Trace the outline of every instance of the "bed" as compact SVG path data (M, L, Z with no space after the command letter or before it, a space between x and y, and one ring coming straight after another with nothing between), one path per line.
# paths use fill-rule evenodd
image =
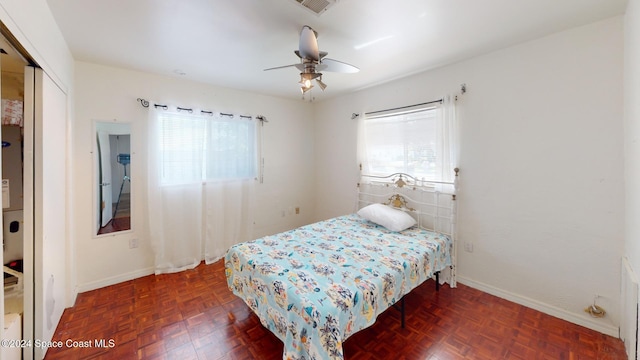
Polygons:
M441 280L455 288L455 194L439 192L433 185L415 184L407 186L408 175L395 176L395 181L359 183L358 212L322 221L278 234L239 244L230 248L225 257L225 268L229 289L243 300L259 318L262 324L284 342L283 359L343 359L342 343L351 335L373 324L378 315L401 300L404 295L441 272L447 273ZM407 220L401 214L410 214L414 221L406 229L395 229L396 223L390 223L387 211L391 211L393 221ZM447 224L448 231L438 231L439 224ZM442 201L439 197L448 197L449 201ZM424 202L425 197L435 200ZM429 223L431 230L424 227Z

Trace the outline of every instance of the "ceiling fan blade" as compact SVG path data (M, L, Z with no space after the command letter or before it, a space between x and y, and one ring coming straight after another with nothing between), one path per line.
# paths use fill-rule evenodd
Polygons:
M300 59L301 63L269 68L264 71L293 67L297 68L300 72L300 80L301 90L303 94L313 88L311 81L315 79L318 85L324 91L327 86L322 80L322 71L326 71L342 73L354 73L359 72L359 68L344 62L327 58L328 52L324 51L319 51L317 40L317 32L305 24L300 31L299 49L293 51Z
M281 69L291 67L296 67L300 64L290 64L292 65L287 65L276 67L268 68L263 70L263 71L267 71Z
M314 30L310 26L304 25L300 33L299 48L299 56L304 59L310 59L315 61L319 61L320 57L317 41L316 34Z
M355 73L359 72L359 68L349 64L336 60L328 58L322 59L321 65L326 65L325 71L344 73Z

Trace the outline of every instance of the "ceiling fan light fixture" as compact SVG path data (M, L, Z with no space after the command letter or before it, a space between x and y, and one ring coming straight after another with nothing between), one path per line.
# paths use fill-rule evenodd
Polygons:
M319 86L320 87L323 92L327 86L325 83L323 83L321 78L317 78L316 81Z
M305 76L301 76L299 83L303 88L309 88L311 85L311 80L308 78L303 77Z
M321 73L311 72L302 72L304 73L300 73L300 79L299 84L304 88L309 88L313 87L311 80L320 78L322 74Z
M301 86L301 90L302 94L304 94L310 90L314 87L312 84L309 84L309 86Z
M312 80L316 80L319 87L324 91L327 86L322 80L322 75L324 71L344 73L355 73L359 71L357 67L334 59L326 58L328 53L325 51L319 51L317 41L317 32L310 27L306 25L301 29L298 49L293 51L300 58L300 63L270 68L264 70L272 70L290 67L294 67L300 71L300 79L298 83L303 95L313 88ZM307 0L296 0L298 2ZM332 2L338 0L328 0ZM318 1L316 0L308 0L309 1Z

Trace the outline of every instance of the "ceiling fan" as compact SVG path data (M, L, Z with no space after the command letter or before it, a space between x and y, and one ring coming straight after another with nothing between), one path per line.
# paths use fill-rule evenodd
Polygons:
M322 80L322 75L321 71L325 71L343 73L355 73L359 71L357 67L334 59L326 58L327 52L323 51L319 51L317 40L317 32L310 27L306 25L301 28L299 43L299 49L293 52L300 58L300 63L270 68L263 70L266 71L291 67L295 67L301 71L300 78L301 92L304 94L315 86L310 82L315 79L320 88L324 91L327 86Z

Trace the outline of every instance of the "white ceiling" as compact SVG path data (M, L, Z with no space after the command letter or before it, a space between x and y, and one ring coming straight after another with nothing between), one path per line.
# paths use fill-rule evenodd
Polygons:
M317 101L468 58L556 32L625 13L626 0L340 0L320 16L305 9L294 0L46 0L76 60L108 65L177 77L247 91L297 99L301 98L298 70L289 68L265 72L265 68L293 64L299 61L293 51L297 49L299 32L304 24L317 30L319 49L330 53L327 57L353 64L362 70L355 74L324 73L323 80L328 86L323 94L316 85L311 94Z

